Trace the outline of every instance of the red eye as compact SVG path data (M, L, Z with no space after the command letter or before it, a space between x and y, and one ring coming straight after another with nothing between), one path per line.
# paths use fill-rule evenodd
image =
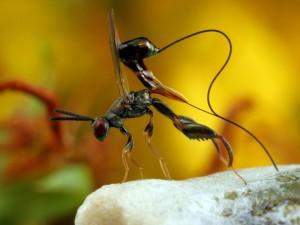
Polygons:
M95 120L93 124L92 124L94 131L94 135L97 139L101 141L105 139L109 132L109 125L106 119L104 118L100 118L96 120Z

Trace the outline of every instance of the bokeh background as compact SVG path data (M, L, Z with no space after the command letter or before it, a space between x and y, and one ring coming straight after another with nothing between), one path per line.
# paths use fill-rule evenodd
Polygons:
M72 224L77 208L91 191L105 184L120 182L124 174L121 151L127 140L118 130L111 129L110 134L103 143L94 139L89 122L62 122L53 124L49 119L53 109L57 107L93 117L104 115L112 103L118 98L118 94L108 41L109 36L107 19L108 11L114 7L117 27L122 42L140 36L147 37L160 48L172 41L196 31L212 28L222 30L231 38L233 45L233 56L213 88L211 98L213 106L217 112L244 126L256 135L269 150L277 164L292 164L300 162L299 146L300 118L300 96L299 91L300 59L300 2L272 0L262 1L149 1L69 0L37 1L0 0L0 191L0 224ZM208 87L213 77L223 64L229 51L227 41L218 34L204 34L185 41L154 57L146 60L147 65L162 82L184 94L191 103L207 110L206 96ZM155 112L153 144L167 161L173 179L182 179L200 176L227 169L219 161L212 142L190 141L173 127L172 122ZM234 149L234 168L245 168L272 165L262 148L249 135L217 118L207 115L188 106L159 96L177 113L194 118L197 122L207 125L226 137ZM146 116L126 121L126 126L135 139L133 157L142 165L145 178L164 178L155 155L147 147L142 132L150 118ZM142 86L130 71L124 69L129 81L131 90L141 90ZM128 181L139 179L139 172L131 165ZM239 179L233 174L232 179Z

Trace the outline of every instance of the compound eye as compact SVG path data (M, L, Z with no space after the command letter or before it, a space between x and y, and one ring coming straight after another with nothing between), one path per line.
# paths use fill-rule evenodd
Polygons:
M93 125L94 135L98 140L103 141L105 139L109 132L109 125L108 121L104 118L99 118L93 122L92 127Z

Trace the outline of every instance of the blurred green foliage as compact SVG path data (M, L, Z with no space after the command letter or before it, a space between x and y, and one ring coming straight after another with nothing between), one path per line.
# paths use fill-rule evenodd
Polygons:
M41 178L33 180L20 180L11 184L10 183L1 185L0 194L0 224L12 225L15 224L46 224L68 216L74 216L74 213L85 198L93 189L93 184L89 170L87 167L80 165L69 165L59 169L55 170Z

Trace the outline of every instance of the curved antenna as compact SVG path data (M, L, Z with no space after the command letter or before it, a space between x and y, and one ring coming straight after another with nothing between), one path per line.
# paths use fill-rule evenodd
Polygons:
M230 40L228 36L223 32L219 30L215 29L205 29L207 30L202 30L191 34L183 37L177 40L172 42L164 47L159 49L157 53L163 52L163 51L172 46L184 40L197 35L210 32L218 33L226 37L226 39Z
M56 109L58 110L54 110L54 112L66 115L68 116L60 117L52 117L51 120L64 120L81 121L94 121L94 119L87 116L85 116L71 112L61 109Z
M156 54L160 53L164 51L170 47L182 41L197 35L210 32L217 33L221 34L223 36L228 40L230 47L230 51L225 62L218 72L217 73L214 78L213 81L217 78L227 65L230 59L232 50L232 45L230 40L228 36L223 32L219 30L215 29L205 29L207 30L203 30L190 34L179 39L174 41L167 45L161 48L160 47L156 53ZM188 102L185 103L189 105L191 105L190 106L203 112L211 115L220 118L214 111L214 110L211 109L212 112L202 109ZM230 122L230 120L226 119L224 119L228 122L234 124L234 122ZM210 103L207 104L210 105ZM223 119L222 117L221 119Z
M223 32L219 30L215 29L205 29L207 30L202 30L183 37L179 39L174 41L167 45L159 49L156 54L160 53L164 51L170 47L184 40L200 34L211 32L218 33L226 37L227 40L229 40L231 46L231 43L229 37ZM218 117L214 112L215 111L211 110L212 112L207 111L196 106L188 102L185 102L190 106L203 112L209 114L213 116L217 116ZM230 53L227 58L227 59L219 71L218 70L217 76L221 73L228 63L229 60L231 55L231 51Z
M229 52L226 60L223 65L214 77L211 82L208 89L207 94L207 102L211 112L209 112L198 107L188 102L186 103L189 105L199 110L222 119L227 122L232 124L241 129L251 136L262 148L265 152L269 158L273 165L276 170L279 171L277 166L274 160L269 152L262 142L251 132L247 129L233 121L230 120L218 114L213 108L211 104L210 97L212 87L214 84L216 80L227 65L231 57L232 53L232 43L229 37L223 32L219 30L215 29L209 29L205 30L199 31L183 37L173 42L172 42L164 47L159 49L157 52L157 54L182 41L191 37L201 34L211 32L218 33L225 37L229 45Z
M212 87L214 84L216 80L227 65L231 57L232 53L232 43L230 39L225 33L221 32L218 33L220 33L227 39L229 46L229 53L227 58L225 62L221 68L214 77L211 82L208 89L207 94L207 102L210 109L215 116L228 122L236 126L241 129L247 133L260 145L267 155L272 163L277 172L278 171L279 171L277 166L274 160L269 152L262 142L251 132L247 129L233 121L230 120L218 114L213 108L211 104L210 97Z

